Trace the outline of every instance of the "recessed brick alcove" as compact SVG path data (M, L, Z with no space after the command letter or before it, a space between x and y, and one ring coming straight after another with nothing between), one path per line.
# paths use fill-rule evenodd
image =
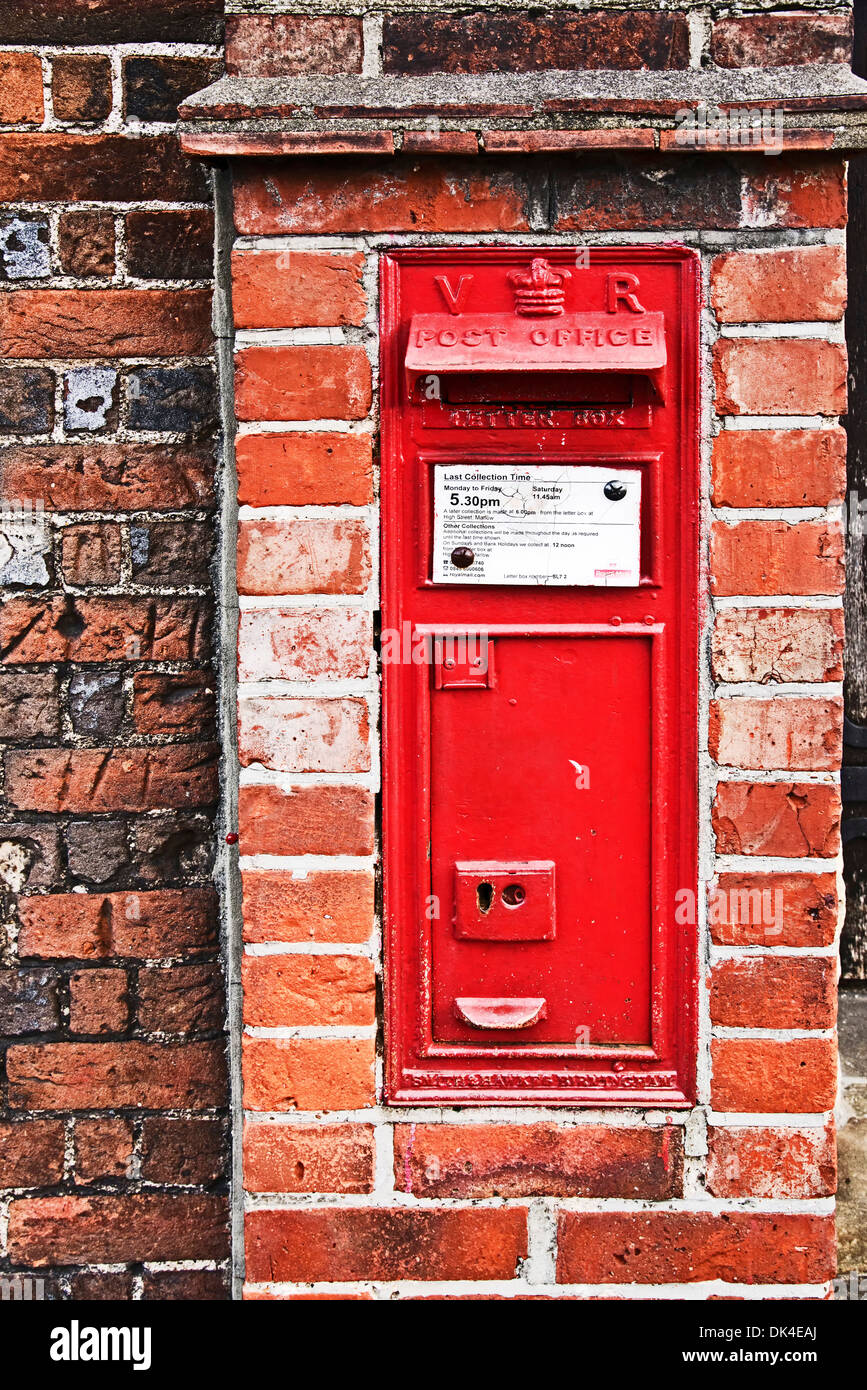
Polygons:
M332 78L306 75L298 61L296 20L275 15L234 25L228 76L184 106L183 147L224 170L234 323L234 378L226 406L236 422L240 913L236 926L244 993L242 1105L246 1297L643 1297L826 1298L834 1271L835 957L840 800L844 452L845 152L860 140L861 85L843 67L746 69L744 54L765 40L762 16L714 28L709 70L691 69L684 15L645 16L666 54L665 72L597 73L574 15L551 20L559 44L580 36L582 72L554 72L541 38L529 63L520 19L393 16L379 29L330 20ZM380 254L395 246L618 246L675 241L699 251L703 271L701 589L683 598L700 611L700 909L683 923L698 945L696 1100L688 1109L528 1105L419 1108L383 1101L378 976L400 966L384 952L374 884L379 865L377 607ZM684 110L721 102L758 110L773 91L781 125L773 152L760 136L745 150L709 140L685 149L678 132ZM821 16L809 39L831 61L843 57L836 16ZM783 65L789 50L785 19L773 33Z

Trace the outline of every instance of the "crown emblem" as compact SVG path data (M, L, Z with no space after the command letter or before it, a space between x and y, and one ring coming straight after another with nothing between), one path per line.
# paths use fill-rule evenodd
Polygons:
M564 312L565 292L561 287L564 281L570 278L570 270L554 269L545 258L537 257L532 259L528 270L510 271L507 278L515 288L515 313L524 317L538 317L559 316Z

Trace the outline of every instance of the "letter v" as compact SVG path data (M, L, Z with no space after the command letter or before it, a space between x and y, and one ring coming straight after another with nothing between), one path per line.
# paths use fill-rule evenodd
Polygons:
M463 310L473 275L465 275L460 277L457 290L453 289L448 279L445 275L434 276L435 281L443 296L452 315L459 315Z

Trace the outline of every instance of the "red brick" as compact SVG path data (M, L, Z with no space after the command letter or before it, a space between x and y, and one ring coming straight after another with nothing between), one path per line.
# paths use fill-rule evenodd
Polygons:
M78 124L103 122L110 114L112 105L112 83L110 59L105 55L84 55L62 54L53 57L51 83L53 112L57 120Z
M282 232L319 233L396 231L427 232L502 232L531 230L525 195L496 162L475 161L471 169L461 161L453 165L394 159L384 168L368 168L357 160L328 159L304 161L303 167L289 164L263 166L247 160L235 182L235 223L240 234L262 235Z
M176 735L202 735L211 731L214 724L216 698L214 677L206 672L189 671L178 675L165 675L158 672L136 671L133 680L133 718L137 732L145 734Z
M361 19L348 16L330 16L269 14L265 15L229 15L226 22L226 73L257 77L294 76L308 74L326 75L361 73L363 45Z
M22 52L0 52L0 123L12 125L29 124L41 124L44 114L42 69L38 54Z
M843 678L842 658L844 639L843 609L787 609L749 608L720 610L716 615L711 636L711 657L714 679L723 682L758 682L769 684L784 682L838 681Z
M476 155L479 151L479 139L476 133L469 131L448 130L442 131L408 130L404 132L402 149L405 154L414 153L434 153L466 155Z
M8 1250L13 1262L38 1268L57 1265L154 1260L211 1259L223 1257L227 1249L227 1198L209 1194L140 1194L123 1196L69 1196L17 1200L10 1204Z
M61 214L59 228L59 254L62 267L66 273L77 277L100 276L112 276L115 268L115 223L112 213L98 211L75 210Z
M370 769L368 702L358 697L333 699L263 696L240 699L238 708L239 760L243 767L258 764L277 771L294 772L355 773Z
M141 1151L141 1177L150 1182L177 1184L204 1184L216 1181L223 1176L225 1167L226 1125L220 1119L152 1116L145 1119L142 1126Z
M835 321L842 318L846 305L846 261L844 248L839 246L815 246L788 250L739 251L716 257L711 266L710 291L711 303L721 323Z
M297 1282L418 1279L514 1279L527 1252L526 1212L522 1209L444 1208L439 1210L352 1208L330 1208L307 1210L258 1210L246 1214L246 1276L251 1282L280 1281Z
M844 345L812 339L769 339L723 338L715 343L713 350L717 415L839 415L846 411L846 353Z
M92 970L74 972L70 978L70 1030L75 1033L92 1035L123 1031L128 1024L129 1012L128 979L125 971L117 969Z
M64 579L69 584L77 586L98 585L112 585L120 582L122 555L120 527L115 523L79 523L64 528L61 535L61 561Z
M159 891L81 894L75 893L26 896L19 900L20 929L19 950L22 957L99 959L113 956L152 959L211 950L216 946L216 899L212 887L180 889L167 889Z
M539 11L444 13L427 11L386 15L383 38L383 64L385 73L427 74L437 72L472 74L494 72L546 72L551 69L681 69L689 66L689 38L687 16L655 9L607 11L601 8L575 12L545 13Z
M360 943L369 940L373 928L374 912L374 892L373 875L368 871L313 872L303 877L288 871L266 870L250 870L242 873L244 938L248 942L286 942L313 941L335 943Z
M716 890L710 890L709 923L712 941L722 945L816 947L831 945L835 937L839 909L836 878L833 874L733 874L719 874Z
M709 715L709 754L719 765L751 769L836 770L841 762L843 709L842 698L821 699L795 697L766 699L738 697L711 701Z
M210 451L169 444L153 445L91 441L86 445L49 445L6 448L0 451L0 488L5 499L27 496L57 510L163 511L190 506L201 507L212 505L214 497L214 462Z
M50 599L11 596L0 610L0 660L17 664L31 662L148 660L175 661L210 659L209 610L202 600L185 596L159 597L77 597L57 595Z
M246 610L241 612L238 639L239 666L238 673L240 681L272 679L307 680L322 678L359 678L367 675L373 648L372 616L367 610L349 607L300 609L292 607Z
M594 1213L564 1212L559 1213L557 1279L562 1283L661 1284L718 1280L740 1284L819 1283L829 1279L835 1271L834 1217L737 1212L709 1213L663 1212Z
M755 854L790 858L809 857L833 857L840 851L840 791L835 785L723 781L718 784L712 815L718 853L723 854L748 855Z
M402 1124L395 1127L395 1188L426 1198L507 1198L543 1195L664 1200L682 1195L683 1157L682 1130L675 1128L626 1128L597 1125L561 1126L541 1123L529 1125L442 1125Z
M656 134L651 128L633 129L601 129L597 127L585 130L485 130L481 133L487 153L510 154L529 154L580 151L605 148L624 149L656 149Z
M373 1105L375 1100L374 1077L375 1048L373 1040L314 1038L273 1039L245 1037L243 1043L244 1104L246 1110L273 1111L345 1109L360 1109Z
M221 1044L206 1042L166 1045L134 1041L103 1043L51 1043L13 1046L6 1052L10 1107L17 1109L111 1109L119 1107L205 1109L225 1103L225 1061Z
M131 1176L134 1141L132 1124L127 1119L111 1117L78 1118L75 1123L75 1175L78 1182L89 1182L104 1179L113 1179Z
M843 591L845 538L840 522L812 521L797 522L744 520L733 525L713 522L711 540L712 585L714 593L721 595L838 594Z
M220 966L215 963L148 967L138 972L138 1025L146 1032L187 1036L220 1030L224 1020L223 986Z
M364 788L352 786L321 786L299 787L289 794L273 786L242 786L239 796L239 827L242 853L284 855L325 854L369 855L374 846L373 805L371 794Z
M321 519L305 517L288 521L267 519L241 520L238 533L238 591L243 594L282 595L301 593L362 593L368 588L372 573L367 522L359 520L338 518Z
M236 250L232 254L232 300L235 324L240 328L359 325L363 323L367 307L367 299L362 283L364 256L360 253L345 254L282 250Z
M358 1124L308 1125L284 1125L249 1123L244 1128L243 1153L245 1190L252 1192L368 1193L373 1191L375 1162L374 1131L372 1127Z
M741 223L744 228L797 227L843 228L847 220L846 181L845 164L837 157L804 158L797 166L787 159L785 163L760 157L753 160L745 160L743 166L747 174L742 187L743 205Z
M179 354L201 355L210 352L212 340L210 324L211 295L209 290L148 290L126 289L96 290L54 289L13 291L0 299L0 348L6 356L34 358L67 357L117 357L138 356L161 357Z
M733 507L820 506L843 499L846 486L846 433L837 426L831 428L794 430L724 430L713 440L713 498L715 505Z
M710 51L713 62L724 68L779 66L826 63L848 64L851 60L852 14L818 14L801 11L787 14L776 12L717 20L713 27Z
M16 1122L0 1121L0 1188L42 1187L58 1182L62 1179L64 1167L65 1133L62 1119L29 1119Z
M237 439L238 502L249 506L340 504L365 505L373 500L372 471L372 435L360 434L291 432L243 435Z
M835 963L828 958L772 956L759 958L729 959L717 962L711 970L709 992L711 1020L716 1025L728 1027L790 1029L829 1029L836 1025L836 986Z
M61 135L41 132L0 135L0 202L35 201L79 202L84 201L143 201L147 200L204 201L208 190L201 168L182 154L175 133L156 136L92 135Z
M821 1128L803 1128L742 1126L710 1126L708 1130L708 1162L707 1189L715 1196L725 1198L755 1198L777 1200L806 1200L834 1195L837 1183L836 1148L833 1121Z
M49 750L10 750L5 756L7 797L10 805L26 810L49 812L147 811L159 808L185 808L210 805L218 798L216 750L212 745L185 744L173 747L123 749Z
M317 955L291 955L246 956L243 961L244 1015L245 1025L257 1027L350 1026L360 1027L371 1025L375 1020L375 982L372 962L361 956Z
M712 1072L712 1106L719 1112L813 1113L831 1110L835 1104L837 1073L837 1052L835 1038L798 1038L785 1041L737 1038L713 1039L711 1046Z
M366 1292L362 1293L349 1292L331 1293L323 1292L278 1294L262 1289L245 1286L242 1296L244 1301L372 1301L372 1295Z
M269 346L244 348L236 354L235 399L237 418L241 420L265 420L362 419L368 414L371 404L371 365L363 347L355 345L310 345L306 346Z

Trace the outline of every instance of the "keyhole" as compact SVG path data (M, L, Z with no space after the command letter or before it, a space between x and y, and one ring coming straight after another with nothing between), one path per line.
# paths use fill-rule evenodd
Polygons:
M478 908L482 914L487 914L490 910L493 904L494 890L493 885L489 882L483 882L477 885L476 894Z
M505 905L509 907L519 907L525 900L525 890L523 886L516 883L507 885L503 890L502 895L502 900Z

